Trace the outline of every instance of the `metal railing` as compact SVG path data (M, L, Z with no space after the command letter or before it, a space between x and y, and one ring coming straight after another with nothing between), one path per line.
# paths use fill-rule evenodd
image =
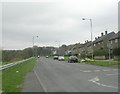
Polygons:
M25 62L26 61L33 59L35 57L31 57L31 58L26 59L16 62L7 64L0 66L0 71L8 68L14 66Z

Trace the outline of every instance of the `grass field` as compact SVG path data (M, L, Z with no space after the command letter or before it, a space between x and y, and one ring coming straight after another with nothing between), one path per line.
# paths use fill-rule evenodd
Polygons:
M36 59L32 59L32 60L27 61L21 64L19 64L10 68L3 70L2 75L2 91L7 92L4 94L9 94L11 92L20 92L21 91L24 80L27 73L32 71L34 67L36 61L34 60Z

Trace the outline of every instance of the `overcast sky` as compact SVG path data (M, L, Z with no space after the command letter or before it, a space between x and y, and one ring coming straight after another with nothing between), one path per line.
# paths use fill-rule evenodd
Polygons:
M60 45L65 44L67 45L77 43L84 43L84 41L89 40L90 40L90 24L89 20L87 20L83 21L82 19L83 17L92 19L93 27L93 39L101 35L101 32L105 32L103 31L107 30L109 34L109 32L113 31L117 32L118 30L118 1L120 0L38 0L29 0L31 1L24 0L27 2L20 1L22 2L12 2L15 0L11 0L11 2L8 2L6 1L6 2L2 2L2 13L0 9L0 13L2 16L2 32L0 35L2 34L3 41L3 45L2 45L4 49L23 49L28 47L32 47L33 44L32 39L34 35L35 46L36 45L41 46L59 46L60 41ZM35 36L39 36L38 38Z

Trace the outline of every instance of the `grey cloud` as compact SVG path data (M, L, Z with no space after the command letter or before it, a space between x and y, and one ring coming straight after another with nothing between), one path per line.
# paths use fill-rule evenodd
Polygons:
M38 35L40 44L45 45L49 44L54 45L55 45L54 41L58 40L62 43L70 44L71 43L79 42L83 42L86 40L90 39L90 25L88 21L82 21L82 17L91 18L93 19L93 32L94 37L97 36L102 31L106 29L111 30L116 30L117 25L116 20L117 22L117 13L115 5L111 7L111 4L108 4L107 7L103 6L104 7L100 6L97 8L94 4L92 4L90 8L85 6L90 5L88 4L84 5L84 7L81 3L79 6L79 3L75 5L76 4L49 2L43 2L39 3L3 3L3 34L4 38L3 38L5 42L4 45L7 49L11 45L8 43L8 39L11 44L12 41L14 46L11 46L17 49L26 47L32 44L32 36L34 36ZM15 45L19 45L20 46L15 46ZM94 7L92 7L92 5L94 5ZM106 9L102 8L105 7ZM94 8L96 7L97 9Z

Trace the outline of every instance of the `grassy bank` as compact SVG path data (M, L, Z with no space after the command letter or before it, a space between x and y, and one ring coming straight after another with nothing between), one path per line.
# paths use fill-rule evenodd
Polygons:
M2 91L7 92L7 94L10 92L20 92L21 91L24 80L27 73L32 71L34 67L36 61L34 60L36 59L32 59L32 60L27 61L21 64L19 64L10 68L3 70L2 75Z
M112 62L106 61L89 61L85 63L94 65L103 66L111 66L120 64L120 62L116 61L110 61Z
M2 62L0 62L0 67L2 64Z
M0 71L0 94L1 94L2 86L2 71Z

